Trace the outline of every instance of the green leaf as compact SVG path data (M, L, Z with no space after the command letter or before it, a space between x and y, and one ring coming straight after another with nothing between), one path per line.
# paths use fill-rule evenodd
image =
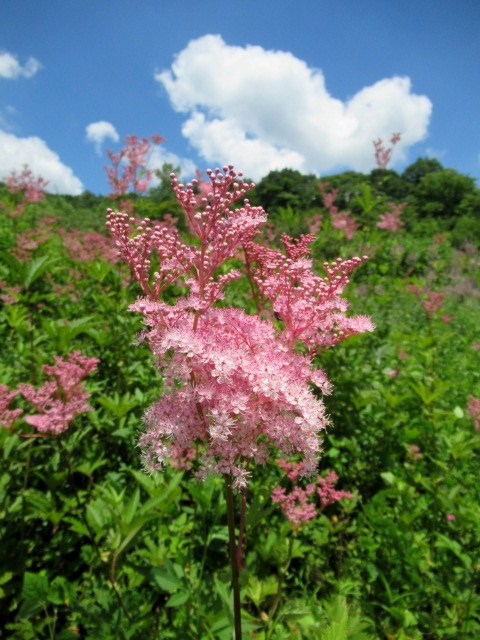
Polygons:
M159 567L152 567L152 576L155 582L165 591L172 593L181 587L181 580L178 578L173 569L170 562L169 566Z
M50 266L54 264L57 260L51 258L51 256L47 254L35 259L30 263L26 272L24 276L23 283L24 288L27 289L31 286L30 285L43 275L44 272L47 271Z
M186 592L182 591L178 591L178 592L171 596L164 606L169 607L178 607L186 603L190 599L190 594Z

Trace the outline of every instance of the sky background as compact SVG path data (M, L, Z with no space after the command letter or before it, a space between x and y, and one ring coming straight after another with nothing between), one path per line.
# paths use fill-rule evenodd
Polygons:
M128 133L142 137L160 133L166 140L149 160L154 167L168 161L182 166L184 179L195 170L232 163L248 177L258 180L271 170L289 167L321 176L348 169L368 172L375 166L372 139L382 138L387 142L394 131L403 134L393 153L390 167L400 171L421 156L436 157L444 165L480 179L480 0L266 0L229 2L161 0L68 0L2 0L0 26L0 178L26 163L50 182L49 190L56 193L109 192L104 170L107 148L118 151Z

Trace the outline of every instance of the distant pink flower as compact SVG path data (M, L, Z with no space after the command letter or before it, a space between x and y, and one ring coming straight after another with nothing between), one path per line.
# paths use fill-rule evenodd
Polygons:
M420 295L422 290L420 286L416 284L408 284L406 287L410 292L416 296Z
M480 351L480 344L476 342L472 342L471 347L475 350Z
M360 225L357 223L356 218L352 217L350 211L335 212L331 211L331 221L332 225L335 229L342 230L344 234L347 239L352 239L354 236Z
M311 218L307 220L308 229L310 234L315 234L319 232L321 228L323 217L320 213L315 213Z
M423 454L422 454L419 446L415 444L410 444L409 447L410 456L412 460L417 461L423 458Z
M318 516L321 511L328 506L344 498L354 498L350 492L333 489L338 479L337 474L333 471L328 472L325 478L317 476L315 480L304 487L295 483L301 474L305 474L306 470L300 465L281 460L277 460L279 466L285 470L289 470L287 474L293 485L288 494L285 488L278 486L273 490L271 497L273 502L279 504L286 517L292 524L296 528ZM316 495L319 500L318 507L315 499Z
M378 227L384 230L388 230L394 232L398 231L402 227L404 226L404 222L400 220L403 209L408 203L403 203L397 204L393 203L389 203L390 210L380 215L380 219L377 223Z
M319 476L317 480L318 484L317 493L320 499L322 509L329 505L334 503L344 498L353 498L353 494L347 491L337 490L333 487L339 479L337 474L333 470L326 473L326 478Z
M375 150L375 158L377 166L382 169L385 169L388 165L390 161L393 148L401 139L401 133L393 133L390 142L392 146L390 148L386 148L383 143L383 140L379 138L373 142Z
M398 354L399 358L403 360L406 360L408 358L408 354L402 349L399 349Z
M153 177L153 172L147 169L148 160L152 150L152 144L158 144L164 141L162 137L156 134L148 138L139 139L136 135L130 135L125 138L125 146L117 153L107 149L107 154L111 163L111 167L104 166L106 172L108 181L112 190L110 197L115 198L125 195L131 189L135 191L142 192L146 191Z
M11 193L23 193L24 202L29 203L33 203L42 200L45 196L45 191L49 181L47 181L41 177L35 177L31 169L25 164L22 172L18 175L16 171L12 171L8 176L4 177L5 182L8 189Z
M397 366L397 368L389 369L385 372L387 376L391 378L396 378L398 375L400 370Z
M427 294L427 298L423 301L423 305L429 317L431 317L442 307L443 303L443 298L445 297L445 293L430 291Z
M81 383L88 374L95 370L99 360L81 355L80 351L74 351L65 359L55 355L55 366L43 365L42 370L53 379L47 382L37 390L30 384L21 384L17 387L26 400L34 406L39 413L25 417L26 422L36 428L39 432L55 435L63 433L78 414L90 410L87 400L89 395Z
M469 399L467 406L468 413L471 419L473 420L475 428L480 431L480 398L476 398L476 397L470 394Z
M6 385L0 384L0 425L5 428L10 429L15 421L22 412L22 409L9 409L9 404L19 392L18 390L10 390Z
M453 320L454 319L453 316L447 314L443 314L442 316L441 314L441 320L446 324L450 324Z
M446 517L447 520L450 521L454 521L456 519L454 514L447 514Z

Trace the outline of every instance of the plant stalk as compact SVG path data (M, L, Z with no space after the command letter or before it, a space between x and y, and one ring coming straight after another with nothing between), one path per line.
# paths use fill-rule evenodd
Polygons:
M239 578L239 569L237 559L237 548L235 528L234 499L231 483L232 479L226 476L225 479L225 492L227 508L227 513L229 537L229 544L233 594L234 604L234 618L235 640L242 640L241 619L240 591Z

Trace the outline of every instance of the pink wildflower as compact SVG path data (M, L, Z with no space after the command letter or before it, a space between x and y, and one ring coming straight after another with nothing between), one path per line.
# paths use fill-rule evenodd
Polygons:
M344 211L342 212L331 212L331 221L332 225L335 229L342 230L344 234L347 239L352 239L354 236L360 225L357 223L356 218L352 217L350 211Z
M63 433L78 414L90 410L87 400L89 395L81 383L88 374L95 370L99 360L81 355L80 351L74 351L65 359L55 355L55 366L44 365L42 368L53 380L47 382L37 390L30 384L20 384L18 388L26 400L34 406L38 413L25 418L26 422L32 425L40 432L55 435Z
M443 303L443 298L445 297L445 293L430 291L427 294L427 299L423 301L423 305L429 317L431 317L442 307Z
M390 210L380 215L380 219L377 223L377 227L394 232L398 231L405 224L400 219L403 209L408 203L394 204L396 203L389 203Z
M454 521L455 519L455 515L453 514L447 514L446 517L447 520L450 521Z
M5 428L10 429L15 421L22 412L22 409L14 409L12 410L8 408L10 403L19 392L18 390L10 390L6 385L0 384L0 424Z
M108 210L107 223L121 257L130 267L146 297L138 299L131 309L142 313L146 327L142 339L148 340L169 389L145 414L146 430L139 441L148 467L160 469L167 459L175 460L179 453L199 448L199 477L211 472L231 475L236 486L246 486L248 462L264 463L273 447L285 455L302 454L306 475L314 470L320 447L319 435L328 423L323 403L310 388L312 383L328 394L330 385L323 371L312 371L312 359L316 353L355 333L374 329L369 318L346 318L347 302L339 296L348 282L348 274L363 261L359 258L324 265L328 275L322 278L313 274L308 245L314 236L303 236L297 240L282 236L284 251L269 250L253 243L253 238L267 218L261 207L252 207L246 199L242 207L232 210L231 205L253 188L230 166L207 172L211 184L197 193L198 180L184 185L172 174L172 187L198 244L186 245L175 229L157 228L147 218L134 227L135 218ZM248 315L241 309L213 307L221 299L228 283L241 275L237 270L219 272L219 267L236 255L242 246L245 252L247 267L253 288L258 287L264 309L269 300L283 325L281 329L257 315ZM165 288L178 279L189 287L189 294L171 306L159 300ZM309 349L306 355L295 350L300 340ZM151 269L151 253L156 254L156 272Z
M476 397L470 394L469 399L467 406L468 413L474 423L475 428L480 432L480 398L476 398Z
M319 476L317 481L318 483L317 493L320 499L321 507L323 508L338 501L343 498L353 498L353 494L347 491L337 490L333 487L338 480L338 475L333 471L328 471L325 478Z
M412 445L408 445L410 456L413 461L417 461L423 458L423 455L418 445L414 444L410 444Z
M107 154L110 160L112 167L104 166L108 181L112 190L110 197L115 198L126 194L130 188L138 192L142 192L146 191L153 177L153 172L147 169L148 159L152 150L152 144L158 144L164 141L162 137L158 135L151 136L151 141L147 138L140 139L134 135L128 135L125 140L125 146L117 154L107 149Z
M25 164L23 170L19 175L16 171L12 171L11 174L4 178L8 190L12 193L23 192L23 201L26 203L33 203L44 199L46 187L49 182L41 177L35 177L31 169Z
M289 493L284 488L277 486L273 491L271 497L273 502L279 504L284 514L296 529L306 522L318 516L321 510L334 503L344 498L354 498L351 492L335 490L334 485L338 479L337 474L333 471L328 472L326 478L319 476L305 487L301 487L295 483L299 476L303 476L307 471L302 463L292 463L281 459L276 461L281 468L287 472L287 476L291 481L293 485ZM315 502L315 494L319 499L319 507Z
M385 169L388 165L390 161L393 148L401 139L401 133L393 133L390 142L392 146L389 148L384 147L382 139L376 139L373 143L375 150L375 158L377 166L381 169Z

